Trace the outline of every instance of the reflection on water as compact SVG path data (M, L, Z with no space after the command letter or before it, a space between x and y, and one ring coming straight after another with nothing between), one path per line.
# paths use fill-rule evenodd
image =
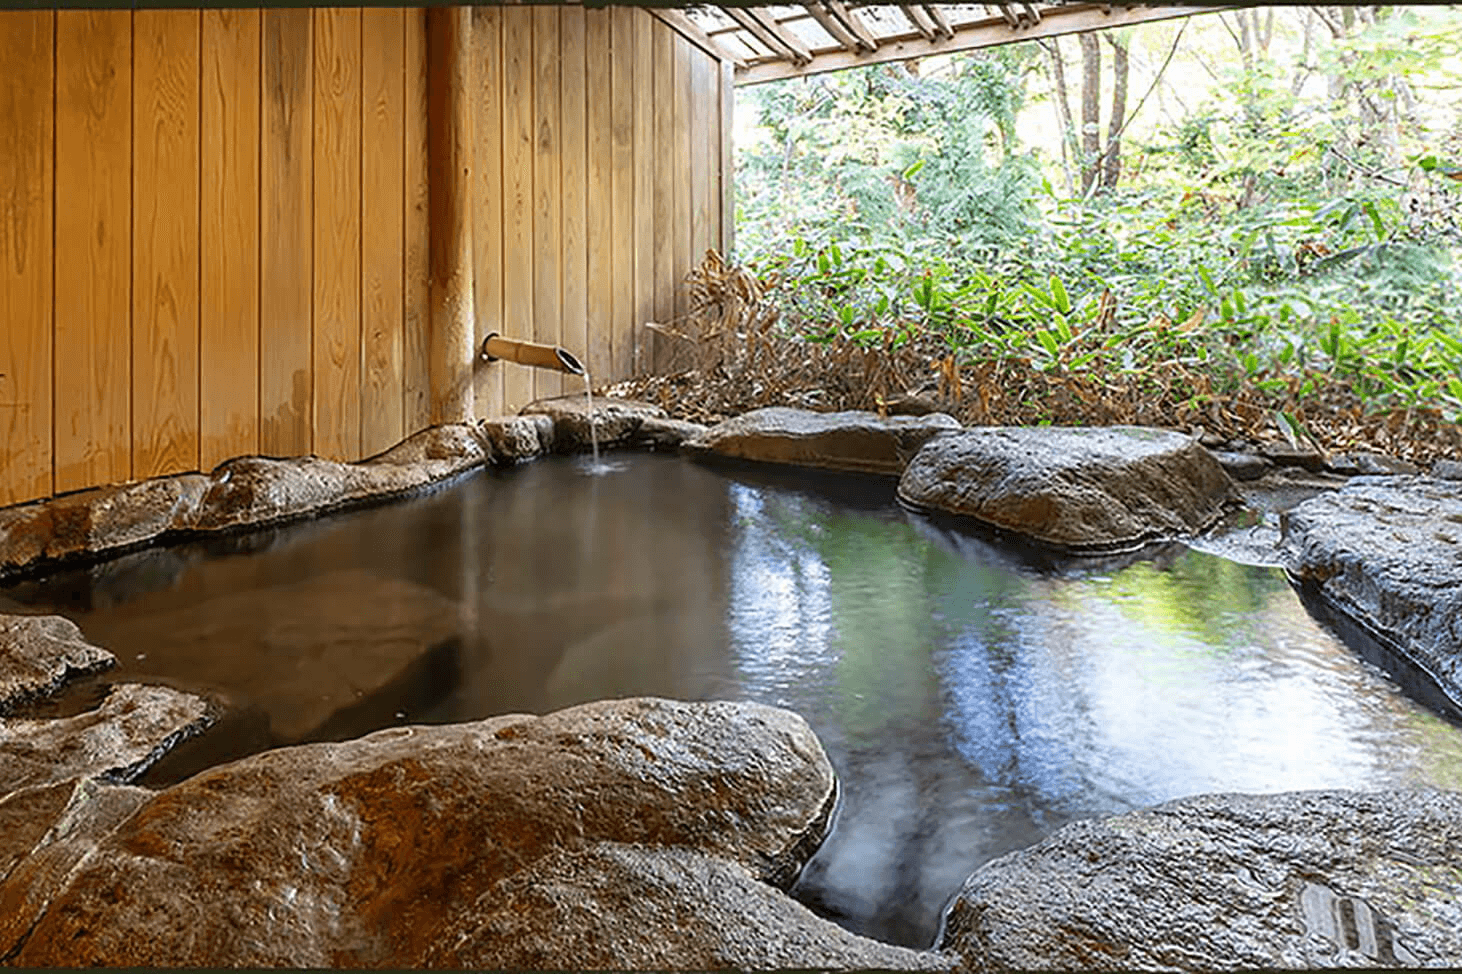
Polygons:
M205 639L179 644L189 613L210 620L224 600L255 591L261 629L310 609L299 598L363 576L354 599L380 613L383 583L412 611L443 603L457 638L411 652L457 654L451 665L404 666L395 681L340 672L378 700L348 713L374 716L325 723L340 738L392 721L454 721L513 711L540 712L603 697L635 694L757 700L798 710L816 729L841 777L844 795L835 830L795 887L803 901L857 931L915 946L932 942L943 905L973 869L997 855L1031 844L1066 822L1199 792L1425 785L1462 789L1462 732L1414 704L1310 618L1278 572L1180 550L1098 573L1040 574L1007 551L941 529L890 504L891 483L855 478L821 478L811 487L783 474L720 474L671 458L635 455L591 477L583 460L557 459L478 476L435 496L275 532L269 539L178 547L10 588L0 598L65 613L124 660L110 680L156 677L213 688L241 711L268 711L269 694L253 685L218 686L220 667L202 662L230 648ZM285 716L264 714L279 742ZM169 661L149 669L149 645Z

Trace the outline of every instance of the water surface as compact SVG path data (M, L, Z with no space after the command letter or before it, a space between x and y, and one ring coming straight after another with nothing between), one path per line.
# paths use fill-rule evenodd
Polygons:
M282 625L292 594L331 579L331 613L378 611L380 578L434 592L457 636L326 722L312 736L344 738L392 723L470 720L504 712L542 712L598 698L635 694L755 700L795 709L815 728L840 775L844 794L835 830L794 889L803 901L855 931L918 947L932 943L943 906L969 872L994 857L1035 842L1066 822L1201 792L1416 786L1462 788L1462 732L1407 698L1306 613L1280 573L1181 549L1110 570L1038 571L1016 552L944 530L891 504L892 483L879 479L713 471L671 457L620 454L592 477L585 460L556 457L502 472L484 471L435 496L240 538L156 550L0 591L0 600L63 613L122 659L108 680L159 679L224 695L239 713L230 747L195 763L279 742L286 715L268 712L260 681L291 679L283 667L218 687L217 641L186 642L179 619L217 617L224 600L256 590L258 626ZM158 775L186 773L188 762L176 759ZM349 659L336 666L341 681L356 679ZM159 663L153 648L182 639ZM339 698L339 688L319 687L320 701Z

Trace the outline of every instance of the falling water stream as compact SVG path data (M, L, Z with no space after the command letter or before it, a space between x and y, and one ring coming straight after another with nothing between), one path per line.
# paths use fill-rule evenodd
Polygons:
M228 706L223 723L162 761L144 782L163 785L211 763L284 742L351 737L383 726L476 719L506 712L543 712L595 699L633 695L760 701L798 711L815 729L840 777L843 797L833 831L792 891L814 909L857 932L920 947L933 941L944 905L969 873L994 857L1035 843L1065 823L1202 792L1427 786L1462 789L1462 731L1411 700L1306 612L1280 571L1244 565L1179 547L1125 564L1037 568L1022 552L946 531L892 503L892 483L872 478L710 470L675 457L629 453L595 476L587 458L560 457L478 474L431 496L254 534L162 548L0 589L0 610L60 611L121 660L102 681L159 680L208 692ZM56 707L81 707L103 690L95 680Z

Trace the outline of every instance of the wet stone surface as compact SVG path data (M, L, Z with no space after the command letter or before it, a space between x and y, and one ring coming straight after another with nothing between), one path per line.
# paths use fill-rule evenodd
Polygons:
M71 717L55 719L0 718L0 796L69 779L103 776L125 782L137 777L179 741L204 729L210 721L208 706L202 698L165 687L123 684L114 686L99 707Z
M116 659L110 652L87 641L73 622L61 616L13 615L0 614L0 715L21 701L55 692L69 678L86 673L96 672L115 665Z
M541 415L551 418L553 423L552 450L561 453L586 452L592 449L594 436L601 449L617 447L632 441L646 420L666 421L667 417L664 410L650 403L598 396L594 398L592 415L586 398L582 393L537 400L524 407L520 413L525 416Z
M1323 494L1296 506L1285 518L1284 561L1293 575L1332 606L1386 642L1429 675L1462 714L1462 483L1426 477L1401 476L1356 478L1340 490Z
M1215 523L1238 501L1231 481L1212 454L1187 435L1136 427L1084 428L1032 428L988 427L936 438L919 451L901 476L898 499L917 510L954 516L1071 552L1118 550L1196 534Z
M513 962L562 969L584 966L586 946L649 936L656 967L950 967L950 959L861 940L814 916L771 889L793 875L826 829L834 794L832 769L807 724L789 712L752 704L684 704L644 698L591 704L538 718L514 715L468 724L386 730L356 741L275 750L209 771L144 800L125 822L108 832L68 872L12 870L0 893L36 904L24 929L0 939L0 951L22 966L400 966ZM680 921L644 927L643 907ZM530 905L529 913L499 911L503 902ZM643 895L605 891L605 880ZM44 846L29 861L45 861Z
M1450 791L1314 792L1273 795L1210 795L1183 799L1105 820L1073 823L1031 849L1007 855L981 868L967 881L951 908L942 946L960 953L973 970L1198 970L1455 965L1462 956L1462 873L1455 856L1462 843L1462 795Z
M682 443L684 452L699 459L719 458L898 476L912 457L931 437L961 429L959 422L946 414L879 417L875 412L857 411L821 413L786 407L769 407L748 412L713 426L703 434Z

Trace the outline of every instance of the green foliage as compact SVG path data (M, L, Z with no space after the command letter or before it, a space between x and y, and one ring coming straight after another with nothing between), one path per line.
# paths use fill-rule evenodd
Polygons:
M1423 76L1453 91L1462 15L1398 10L1365 23L1303 64L1261 58L1230 66L1211 99L1137 147L1142 175L1114 192L1089 199L1062 199L1018 137L1026 77L1037 63L1032 49L956 57L947 70L924 78L887 66L752 89L770 140L740 158L743 257L776 281L784 317L814 342L841 337L868 346L894 347L934 335L957 360L1022 359L1041 369L1090 375L1145 374L1171 365L1207 374L1216 392L1243 388L1303 395L1326 379L1342 379L1371 410L1433 408L1449 422L1462 421L1462 225L1462 122L1454 104L1450 130L1393 111L1388 142L1356 135L1393 95ZM1340 102L1306 90L1302 75L1320 70L1348 96Z

